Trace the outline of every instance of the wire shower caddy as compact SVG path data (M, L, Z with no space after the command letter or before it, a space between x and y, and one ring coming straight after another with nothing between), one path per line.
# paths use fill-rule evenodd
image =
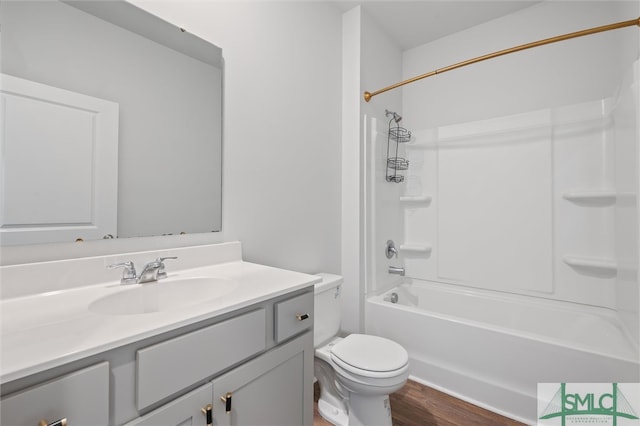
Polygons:
M408 170L409 166L409 162L406 158L398 156L398 152L399 144L409 142L411 139L411 132L404 128L399 126L399 121L403 118L396 113L385 109L385 114L387 117L391 116L388 126L387 151L386 170L385 176L387 182L391 182L400 183L404 181L404 175L398 173L398 171ZM395 143L394 157L390 155L393 140Z

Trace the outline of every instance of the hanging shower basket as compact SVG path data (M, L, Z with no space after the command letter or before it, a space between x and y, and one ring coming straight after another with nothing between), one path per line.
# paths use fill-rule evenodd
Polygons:
M409 162L405 158L399 157L392 157L387 159L387 166L389 169L398 170L408 170Z
M410 141L411 139L411 132L406 129L402 127L396 126L398 127L393 127L389 129L389 134L392 140L396 141L399 143L405 143Z
M411 141L411 132L404 128L399 126L398 124L402 117L396 113L386 110L384 115L392 117L389 122L388 129L387 150L386 179L389 182L399 183L404 181L404 175L396 173L399 171L408 170L409 165L409 161L402 157L398 157L398 147L400 143L405 143ZM395 156L390 156L391 145L391 141L395 141ZM395 122L395 126L391 125Z
M388 183L389 182L400 183L404 181L404 177L403 175L395 174L393 175L387 175L386 179Z

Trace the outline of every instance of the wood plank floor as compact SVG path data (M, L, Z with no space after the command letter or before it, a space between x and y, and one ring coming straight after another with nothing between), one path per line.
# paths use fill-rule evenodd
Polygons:
M409 380L403 388L390 396L392 411L393 426L525 426L521 423L499 415L413 381ZM314 407L314 426L331 426L331 424L322 418L317 412L317 403ZM319 396L319 389L316 383L315 392L316 403Z

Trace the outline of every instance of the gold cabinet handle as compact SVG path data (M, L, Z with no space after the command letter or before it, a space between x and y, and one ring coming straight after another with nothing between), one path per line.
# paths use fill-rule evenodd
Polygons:
M227 392L225 395L220 397L221 401L225 403L225 410L226 414L229 414L231 412L232 396L232 392Z
M296 318L298 321L302 321L308 319L309 317L309 315L305 313L301 314L296 314Z
M49 423L45 420L44 419L39 422L38 426L67 426L67 418L62 418L60 419L55 421L51 423Z
M209 426L213 426L213 419L212 417L213 413L213 409L212 404L208 404L203 408L201 410L202 414L206 416L206 425Z

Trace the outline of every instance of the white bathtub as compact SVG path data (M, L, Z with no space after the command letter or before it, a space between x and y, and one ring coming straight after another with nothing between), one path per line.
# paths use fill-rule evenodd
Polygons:
M408 280L399 286L380 295L369 298L366 304L366 333L390 338L403 345L409 352L413 379L504 415L534 425L537 409L536 393L538 382L640 382L640 366L638 349L627 336L615 313L610 310L536 298L490 292L418 280ZM399 296L396 304L386 301L392 292Z

